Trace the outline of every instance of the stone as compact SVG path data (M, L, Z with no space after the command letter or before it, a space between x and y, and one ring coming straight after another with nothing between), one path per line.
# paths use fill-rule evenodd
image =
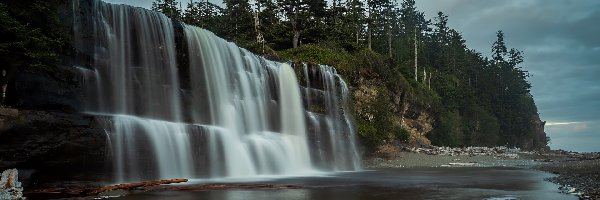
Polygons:
M18 180L18 171L15 169L8 169L1 173L2 174L0 178L0 199L24 199L23 194L23 189L20 182Z
M30 67L25 70L21 70L17 73L12 81L8 85L5 102L8 106L20 108L31 108L43 110L57 110L80 111L84 108L84 102L82 97L84 92L81 86L81 82L76 77L80 76L75 68L66 66L58 66L50 69Z
M468 163L449 163L450 166L475 166L476 163L471 163L472 162Z
M19 113L20 112L16 109L0 107L0 116L9 117L18 117Z
M12 168L45 169L53 168L66 169L72 169L76 167L83 168L91 168L100 166L104 166L106 147L106 135L105 130L98 124L101 123L97 117L85 114L53 111L20 110L20 114L23 120L6 121L5 129L0 132L0 169Z

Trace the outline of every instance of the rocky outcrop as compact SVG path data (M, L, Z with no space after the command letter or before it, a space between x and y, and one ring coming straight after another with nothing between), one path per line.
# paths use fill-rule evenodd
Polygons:
M433 130L435 121L432 110L425 108L417 103L406 100L401 103L394 103L401 108L401 112L400 112L394 117L394 121L400 123L400 127L402 127L409 132L409 144L418 145L418 146L427 145L431 145L431 143L427 137L427 134Z
M86 44L78 44L68 43L57 49L56 53L59 61L56 66L32 66L24 62L19 66L14 66L9 70L7 87L5 105L18 108L25 108L33 110L49 110L82 111L85 105L83 97L85 92L82 87L83 81L81 73L81 69L88 68L92 59L94 45ZM74 10L72 8L74 1L62 0L58 0L57 14L62 21L62 39L71 40L74 30L72 26ZM81 7L86 9L79 10L76 12L91 12L91 1L88 1L86 6ZM80 32L77 36L90 39L90 32ZM86 25L92 26L92 22L87 22Z
M409 133L408 143L414 145L432 145L427 136L433 129L435 120L433 112L431 109L421 105L417 102L410 98L407 90L391 91L385 87L380 87L381 81L375 78L370 79L360 78L353 92L356 114L360 117L372 121L378 113L375 113L375 106L386 106L391 108L392 116L390 116L395 127L401 127ZM388 105L375 105L376 98L383 92L389 95L388 101Z
M81 89L80 76L74 67L60 66L52 69L29 67L25 67L20 70L11 82L9 82L6 97L6 104L13 107L33 109L56 109L72 111L80 111L84 108L83 95L83 90Z
M550 149L548 145L547 147L548 142L548 138L544 130L545 124L546 122L541 120L539 114L535 114L530 117L531 121L530 125L533 133L533 137L526 142L523 147L525 149L530 150L534 150L549 151Z
M6 170L0 174L0 199L24 199L23 196L23 187L22 189L21 184L18 180L18 171L15 169L10 169Z
M84 114L55 111L23 110L19 110L17 116L0 115L0 121L4 121L0 127L0 169L11 168L15 167L19 168L34 169L49 169L53 168L66 170L87 169L96 169L99 167L104 167L104 157L106 150L106 140L104 131L99 125L100 121L96 117Z

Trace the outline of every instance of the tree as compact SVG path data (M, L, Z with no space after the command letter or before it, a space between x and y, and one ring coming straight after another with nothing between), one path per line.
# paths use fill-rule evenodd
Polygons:
M73 53L70 49L66 48L66 39L63 32L60 29L60 24L57 11L59 2L52 0L32 0L30 1L12 1L9 3L0 3L0 63L0 85L2 89L0 100L0 104L8 103L14 105L15 101L11 101L11 89L6 89L15 86L10 84L18 72L26 69L37 70L53 70L58 63L58 57L59 53L66 54Z
M171 18L176 20L180 20L181 18L181 10L178 6L178 2L175 0L157 0L152 3L152 7L150 8L154 11L157 11L162 13Z
M414 49L413 51L414 55L414 67L415 71L414 76L416 82L418 79L418 55L420 39L424 31L429 31L430 20L425 20L424 13L420 12L416 9L415 0L403 0L400 11L400 21L402 25L402 29L404 33L404 38L411 42L407 43L413 45Z
M246 43L253 41L254 36L254 31L250 31L254 29L254 18L252 13L250 9L250 5L248 0L224 0L225 9L224 10L224 37L232 40L237 42Z
M433 38L434 47L433 60L433 67L440 70L444 66L446 66L446 62L448 56L447 52L450 44L450 40L449 27L447 26L448 20L448 16L444 15L445 14L439 11L437 17L435 18L436 22L434 25L435 26Z
M327 9L327 2L324 0L302 0L305 4L306 8L304 14L303 12L301 20L305 23L304 31L303 35L301 39L301 43L318 43L326 39L327 34L325 32L326 27L325 22L328 13L326 7ZM331 27L327 27L329 31L335 31L335 29L331 29ZM339 16L335 18L340 18Z
M443 13L441 11L437 13L436 22L434 25L436 28L434 31L435 42L439 43L440 45L441 46L448 45L449 41L449 27L447 26L448 20L448 16Z
M368 0L367 3L368 10L367 27L367 39L368 45L367 45L369 49L373 49L374 43L378 33L378 30L384 28L385 18L385 12L384 12L386 5L389 1L387 0Z
M493 43L492 50L492 56L493 60L497 63L503 62L505 61L504 57L506 56L507 52L507 48L504 41L504 33L500 30L496 32L497 38L497 40Z
M348 10L346 18L347 22L346 23L353 32L355 41L354 41L356 45L360 45L360 38L362 35L364 31L364 24L365 18L366 18L364 13L365 11L363 2L360 0L348 0L346 3L347 10Z
M389 57L392 58L392 44L394 33L400 31L396 28L398 28L399 22L397 19L399 18L399 11L396 7L398 6L393 2L391 1L387 1L383 4L384 8L383 12L384 18L384 27L383 29L387 37L387 48Z
M271 0L257 0L256 5L258 14L259 24L260 24L259 31L263 34L263 38L267 43L276 41L277 34L275 30L277 25L281 23L277 15L278 9L276 4Z
M65 39L59 29L60 25L56 11L57 2L51 1L36 0L32 2L23 2L13 3L8 6L0 2L0 60L3 64L1 68L7 70L18 65L40 67L53 67L58 61L58 52L65 43Z
M283 14L288 21L289 27L292 33L292 45L294 49L300 45L303 40L309 43L312 42L318 42L323 36L323 23L326 13L326 2L323 0L278 0L278 4ZM305 34L302 38L301 36Z
M385 17L384 10L386 6L386 4L390 1L386 0L367 0L368 13L367 24L367 46L369 49L373 49L373 45L374 41L373 42L374 35L378 33L377 32L376 30L383 27L383 23L385 22L384 17Z
M278 4L283 14L289 22L292 33L292 44L293 48L297 48L300 39L300 35L303 29L301 18L301 14L302 15L304 11L305 13L303 3L299 0L278 0Z
M346 35L345 36L346 31L344 25L343 15L346 11L346 8L341 4L340 0L333 0L331 5L327 12L325 23L329 30L325 33L329 41L334 41L339 42L345 39Z
M188 24L194 25L198 26L203 27L203 24L201 23L202 15L201 8L199 4L200 3L194 2L191 0L190 1L187 5L183 15L182 21Z

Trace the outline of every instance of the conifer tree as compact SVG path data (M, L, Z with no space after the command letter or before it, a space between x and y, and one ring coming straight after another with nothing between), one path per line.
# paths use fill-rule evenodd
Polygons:
M152 3L152 7L150 8L154 11L157 11L162 13L171 18L177 20L181 19L181 10L179 7L179 3L175 0L157 0Z
M354 43L359 46L362 35L364 31L364 25L366 16L365 15L365 10L363 2L360 0L349 0L346 2L346 6L348 11L345 19L347 20L346 24L348 25L348 28L352 30L352 34L354 35Z
M250 5L248 0L224 0L225 9L224 10L224 37L232 40L237 42L246 43L253 41L255 35L253 30L254 28L254 18L252 13L250 9Z

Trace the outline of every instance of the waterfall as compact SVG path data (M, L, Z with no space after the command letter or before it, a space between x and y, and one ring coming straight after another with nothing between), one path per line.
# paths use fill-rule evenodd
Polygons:
M326 169L340 171L353 170L360 169L360 156L356 147L356 131L352 123L351 115L345 112L349 112L349 91L346 84L334 68L325 65L321 65L314 67L309 67L306 63L303 67L305 82L306 103L309 108L315 106L322 107L316 112L308 111L309 119L309 126L316 127L313 134L317 142L315 148L320 151L315 153L315 159L321 162L321 167ZM311 98L318 98L316 101Z
M112 150L113 173L117 182L152 179L190 178L252 177L262 175L276 175L307 174L319 171L360 170L354 127L347 111L348 88L332 67L324 66L308 70L305 66L305 77L320 75L321 90L326 96L322 101L327 107L326 112L316 113L307 111L308 87L301 88L296 72L291 65L267 60L218 37L202 28L175 23L163 14L129 6L108 4L97 0L74 0L73 45L79 52L90 55L90 60L75 58L85 82L86 112L106 117L108 122L104 123ZM313 84L309 79L302 81Z

